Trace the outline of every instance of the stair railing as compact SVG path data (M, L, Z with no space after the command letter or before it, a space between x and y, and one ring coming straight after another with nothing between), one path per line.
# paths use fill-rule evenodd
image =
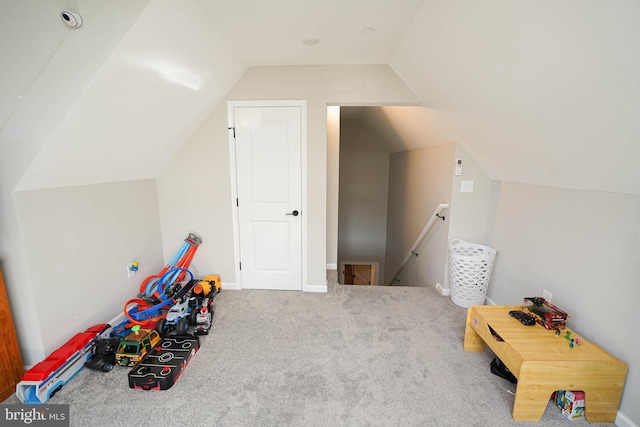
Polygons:
M400 267L389 284L389 285L393 285L399 282L399 277L409 264L412 259L418 257L418 250L421 248L430 232L434 229L433 225L440 220L444 221L445 219L444 212L448 209L449 205L447 204L439 204L438 206L409 251L405 257Z

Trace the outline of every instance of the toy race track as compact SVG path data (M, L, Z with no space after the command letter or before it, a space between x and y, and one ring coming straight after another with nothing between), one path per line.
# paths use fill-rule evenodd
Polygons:
M110 372L116 364L135 367L128 374L130 388L149 390L163 390L171 387L200 347L199 337L190 334L204 335L209 332L214 312L214 297L221 290L220 276L210 275L196 281L188 267L203 239L190 232L182 247L170 262L159 274L147 277L140 287L141 294L126 303L123 312L125 320L113 326L122 316L118 316L108 324L99 324L77 334L43 360L27 371L16 387L16 394L21 402L31 404L45 403L52 397L84 367L104 372ZM181 327L168 330L164 326L170 319L167 314L173 304L173 309L184 308L176 318L176 325L180 320ZM188 273L190 280L184 280Z
M140 363L131 370L128 375L129 383L130 388L146 390L165 390L173 386L180 376L182 372L199 349L199 339L197 336L185 335L180 336L170 336L163 338L162 342L157 346L142 359Z

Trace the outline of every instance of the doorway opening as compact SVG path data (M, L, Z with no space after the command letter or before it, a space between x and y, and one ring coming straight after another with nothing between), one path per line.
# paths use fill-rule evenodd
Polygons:
M356 285L373 286L378 284L378 262L345 262L340 264L341 278L340 283L344 285Z

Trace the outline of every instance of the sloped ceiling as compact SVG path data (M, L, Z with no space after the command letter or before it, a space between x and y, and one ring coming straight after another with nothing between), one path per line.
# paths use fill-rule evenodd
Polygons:
M222 39L194 2L151 1L88 84L84 86L82 93L50 135L18 185L18 190L86 184L137 179L154 178L209 112L220 100L246 68L242 62L230 55ZM92 24L91 18L86 16L82 27L73 31L75 36ZM82 60L71 58L71 64Z
M640 194L640 171L635 164L640 151L640 58L635 41L640 39L640 26L636 25L640 4L634 0L603 3L596 0L544 0L533 2L486 0L479 2L438 0L262 1L150 0L108 1L78 0L72 3L84 19L82 28L69 31L59 19L60 9L72 8L66 0L12 0L4 3L0 32L2 55L0 114L1 125L0 144L25 145L28 163L16 189L31 189L154 177L250 65L387 63L412 87L424 105L397 115L383 107L367 118L374 124L385 119L406 147L457 141L464 145L494 178L520 182ZM318 45L308 46L301 41L318 38ZM371 34L361 32L368 27L376 29Z
M456 140L465 146L484 166L490 176L504 180L574 188L640 194L640 170L637 166L640 150L640 54L636 41L640 39L640 2L629 0L606 2L594 0L565 0L517 1L503 0L461 1L425 0L391 61L391 65L424 102L424 122L429 124L432 141Z
M29 49L25 40L18 48L25 60L1 72L12 80L20 80L26 69L34 77L7 87L29 87L24 95L18 89L0 109L5 125L0 142L18 144L27 134L33 145L26 155L33 157L15 190L24 190L136 179L154 178L250 65L387 63L420 5L422 0L378 1L356 0L345 4L337 0L316 3L293 0L216 2L195 0L177 2L169 0L141 1L137 3L78 1L72 10L84 16L82 28L68 30L59 18L59 11L69 7L64 1L51 1L45 8L36 0L26 0L23 4L11 3L11 16L17 22L32 22L26 39L37 48ZM4 41L25 33L20 24L3 29ZM116 34L99 35L96 30L116 23L121 31ZM85 54L93 55L97 52L102 58L90 67L84 66ZM78 67L86 69L81 78L71 78ZM303 40L316 38L318 45L303 45ZM130 21L118 21L119 14L130 14ZM364 27L376 28L373 33L362 33ZM110 40L112 45L95 43L103 39ZM13 107L17 94L23 97ZM66 102L56 102L57 97L64 97Z
M44 106L65 110L76 99L93 76L102 65L147 5L150 0L114 0L107 6L102 2L85 2L80 10L87 21L81 29L73 30L63 24L59 16L68 5L66 1L52 0L45 2L34 0L9 0L2 3L0 18L0 51L2 63L0 74L0 131L7 129L8 125L28 109L33 117L46 115L38 109ZM38 106L36 98L44 100Z
M147 5L148 0L115 0L105 7L105 2L85 2L80 11L88 21L79 30L71 30L61 22L60 13L69 2L58 0L43 2L36 0L10 0L2 3L0 19L0 142L2 156L11 156L11 162L2 161L3 167L2 175L3 183L13 188L49 137L126 34Z

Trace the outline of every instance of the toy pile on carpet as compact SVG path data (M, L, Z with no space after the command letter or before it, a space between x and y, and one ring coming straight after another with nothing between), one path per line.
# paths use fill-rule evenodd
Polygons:
M137 297L126 302L123 311L124 320L117 325L99 324L77 334L61 347L27 371L16 388L16 394L22 403L35 404L46 402L84 367L108 373L117 365L132 368L128 375L130 388L149 390L163 390L171 387L200 347L198 335L209 334L215 307L214 298L221 289L220 276L212 275L196 280L188 267L203 239L190 232L181 248L167 265L156 275L147 277L142 283Z

